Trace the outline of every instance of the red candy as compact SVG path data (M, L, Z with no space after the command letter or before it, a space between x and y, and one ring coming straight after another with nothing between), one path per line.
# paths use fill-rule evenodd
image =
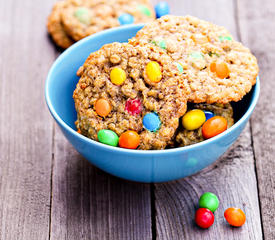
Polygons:
M135 115L140 113L142 108L141 105L141 101L138 99L129 99L126 101L125 108L130 114Z
M214 216L212 212L208 209L204 208L199 208L196 212L195 217L195 221L198 226L205 229L210 227L214 222Z

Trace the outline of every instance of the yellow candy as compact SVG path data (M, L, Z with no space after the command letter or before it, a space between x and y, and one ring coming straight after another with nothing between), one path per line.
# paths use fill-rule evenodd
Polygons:
M146 74L147 76L151 82L156 83L160 81L162 77L162 75L161 71L160 66L157 62L153 61L149 62L146 66Z
M205 114L202 110L196 109L195 109L188 112L183 116L182 120L182 124L185 129L189 130L193 130L197 129L202 126L202 125L206 120Z
M116 85L121 85L126 79L126 74L124 70L118 67L111 69L110 78L112 83Z

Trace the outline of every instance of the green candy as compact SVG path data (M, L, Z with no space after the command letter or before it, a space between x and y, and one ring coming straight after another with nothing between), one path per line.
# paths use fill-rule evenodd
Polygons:
M87 26L90 22L90 18L89 11L87 8L83 7L79 7L74 13L74 15L80 22L86 24Z
M219 36L219 40L222 42L226 40L231 41L232 39L232 37L228 36Z
M196 59L202 59L203 57L202 53L198 52L193 52L189 55L193 58Z
M143 5L139 5L138 8L138 10L144 14L145 15L149 17L151 16L151 12L147 6Z
M119 141L119 138L116 133L110 130L102 129L104 130L100 130L97 135L99 142L112 146L117 146Z
M165 41L161 39L162 40L152 40L149 42L163 49L166 49L167 48L166 43Z
M210 192L206 192L202 195L201 196L199 200L199 207L202 208L206 208L213 212L217 209L219 205L219 201L216 195Z
M181 64L177 63L176 64L176 65L180 73L183 73L183 68Z

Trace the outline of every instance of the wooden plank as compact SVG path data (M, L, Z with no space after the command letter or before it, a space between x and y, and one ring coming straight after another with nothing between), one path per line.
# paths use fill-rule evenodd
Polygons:
M150 185L128 182L111 176L97 169L79 155L65 139L57 127L55 136L54 147L53 189L52 201L51 232L51 239L67 240L84 239L102 240L103 239L129 239L134 240L147 239L151 239L151 213L150 190Z
M156 201L155 205L156 217L156 235L157 239L197 239L262 239L262 234L259 207L253 152L251 139L250 126L248 125L236 143L231 147L229 151L214 164L196 175L181 180L168 183L155 185L155 197ZM233 1L223 0L202 1L196 0L177 1L173 0L170 5L172 6L172 13L179 15L183 15L190 14L208 20L226 27L238 38L236 24L234 17L234 6ZM215 215L215 223L210 229L206 230L199 229L194 223L194 217L195 211L198 207L198 200L200 195L207 191L217 194L220 200L220 206ZM223 217L224 210L231 206L239 207L244 210L247 216L247 223L241 228L237 229L229 227L226 223Z
M6 240L29 239L27 240L48 239L49 231L51 159L52 121L45 105L43 85L50 65L54 58L54 52L49 44L45 29L46 16L52 4L52 1L42 1L37 4L30 0L20 1L12 0L8 1L1 1L0 14L0 118L0 240Z
M275 142L275 123L274 121L275 115L274 111L275 107L275 97L274 93L275 83L274 69L275 61L275 33L274 29L275 15L274 1L267 1L248 0L246 1L238 1L238 11L242 41L251 48L257 57L260 65L261 89L261 95L254 115L251 121L253 137L253 143L255 154L258 182L263 228L264 235L265 239L275 239L275 219L274 221L275 212L274 208L275 204L275 180L274 176L275 170L275 164L274 157L275 147L273 143Z

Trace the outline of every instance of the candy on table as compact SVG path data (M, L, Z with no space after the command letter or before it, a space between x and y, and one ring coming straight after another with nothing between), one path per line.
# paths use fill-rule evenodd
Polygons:
M126 74L124 70L118 67L116 67L112 69L110 75L111 82L116 85L120 85L123 84L123 83L126 79Z
M151 113L147 113L143 118L143 124L144 128L148 130L148 131L155 132L160 128L161 124L160 118L159 117L157 113L153 112Z
M78 7L74 13L74 16L82 23L87 25L89 24L91 20L89 12L89 9L88 9L84 7L79 7L79 9Z
M149 17L152 15L151 11L150 10L147 6L143 5L138 5L138 7L137 7L139 11L143 13L145 15Z
M227 78L229 76L230 72L230 71L227 64L224 62L212 62L210 65L210 71L212 72L216 72L217 76L222 79Z
M223 132L227 129L227 121L224 117L220 116L215 116L209 119L203 124L202 129L202 134L205 139L208 139L213 137Z
M163 2L160 2L157 4L155 6L156 17L159 18L170 13L170 8L167 2L161 1Z
M126 111L133 115L136 115L140 113L142 109L141 103L140 99L136 98L137 99L128 99L125 104L125 107Z
M195 217L195 221L198 226L202 228L208 228L213 225L214 221L214 216L212 212L209 209L205 208L199 208L196 212Z
M202 195L201 196L199 200L199 207L202 208L206 208L213 212L215 212L215 211L218 207L219 206L219 202L218 197L214 194L210 192L206 192Z
M139 145L140 141L140 137L138 133L135 131L129 130L121 134L121 136L119 138L119 146L123 148L134 149L136 149Z
M224 215L225 218L228 223L232 226L239 227L241 226L245 223L246 219L245 213L240 209L238 208L229 208L225 210Z
M130 24L134 23L134 18L131 14L125 13L121 14L118 18L118 20L121 26L122 25Z
M150 61L146 66L146 67L145 71L147 76L151 82L156 83L160 81L162 77L161 68L160 70L160 65L155 61Z
M98 99L95 104L95 110L98 115L102 117L106 117L111 111L111 106L108 100L101 98L102 99Z
M211 118L215 116L213 112L204 110L205 115L206 119L206 121Z
M198 109L194 109L189 111L183 116L182 120L182 124L185 129L189 130L193 130L197 129L202 126L206 119L205 114L202 110Z
M97 135L98 139L99 142L112 146L117 146L119 141L119 138L116 133L110 130L104 129L103 129L99 131Z

